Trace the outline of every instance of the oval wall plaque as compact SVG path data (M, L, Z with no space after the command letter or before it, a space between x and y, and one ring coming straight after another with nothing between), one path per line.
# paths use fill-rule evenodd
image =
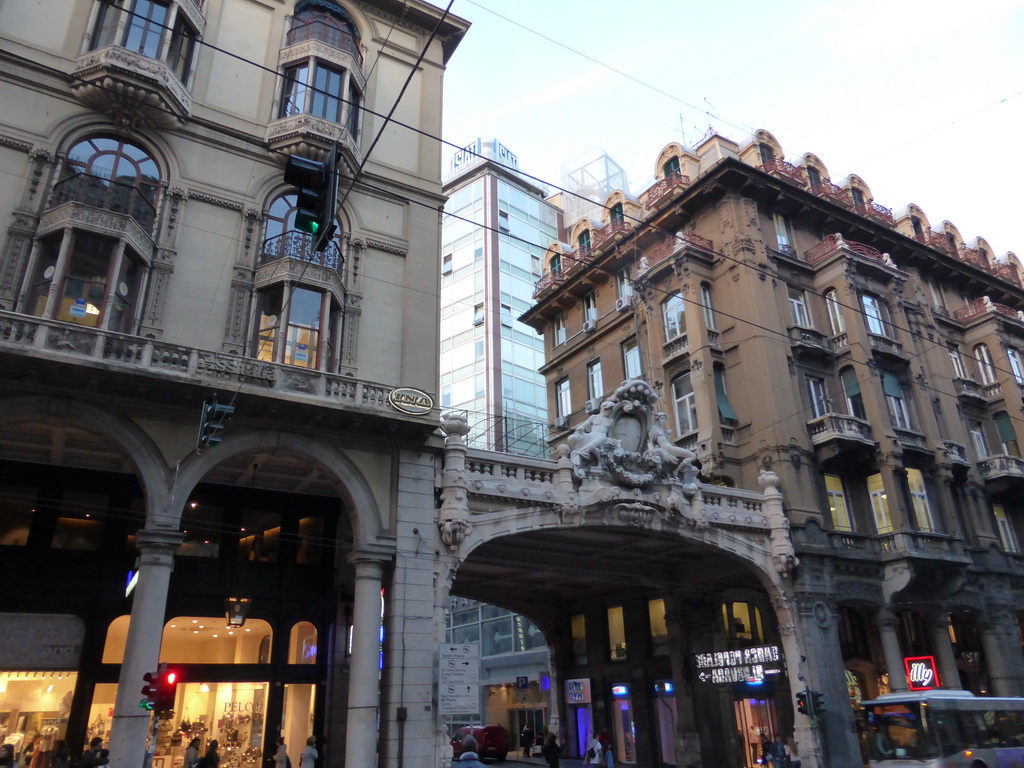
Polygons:
M412 388L399 388L392 391L389 396L389 402L397 411L412 415L420 415L428 413L433 409L434 405L432 398L422 391Z

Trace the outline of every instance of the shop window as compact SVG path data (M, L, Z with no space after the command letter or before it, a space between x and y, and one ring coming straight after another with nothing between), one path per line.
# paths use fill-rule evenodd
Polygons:
M242 516L238 545L238 556L241 561L277 562L281 528L281 517L278 513L250 510L246 510Z
M836 336L845 333L846 329L840 301L836 290L832 289L826 292L825 297L831 332L833 336Z
M848 503L842 479L840 475L826 474L824 476L833 529L840 531L852 531L852 526Z
M219 741L219 753L224 764L250 768L259 765L262 759L268 682L206 682L189 680L178 684L174 710L166 726L159 729L156 740L154 766L159 761L166 766L181 765L185 749L191 740L198 737L204 745L214 740ZM225 756L233 758L225 762Z
M290 631L288 661L289 664L315 664L317 660L317 629L311 622L303 621L295 624Z
M584 614L574 614L571 618L571 626L572 646L574 661L577 664L587 664L587 656L586 623Z
M730 640L730 647L756 645L764 642L764 635L761 614L757 606L746 602L730 602L722 604L722 612L723 626Z
M313 726L315 714L316 684L285 684L282 717L283 726L281 732L290 751L298 753L309 737L313 735Z
M181 523L184 539L177 553L181 556L215 558L219 556L221 534L223 530L223 510L219 507L191 500L185 507L182 513Z
M686 335L685 311L685 302L680 292L674 292L662 303L664 335L665 342Z
M986 386L996 383L995 369L990 351L987 345L983 344L979 344L974 347L973 353L979 368L981 383Z
M881 474L877 473L867 477L867 483L874 524L877 533L881 534L890 532L893 528L887 497Z
M77 679L77 672L62 671L8 670L0 673L0 730L4 735L2 740L12 752L13 759L12 766L29 766L34 763L41 768L50 765L55 742L66 737L68 715ZM109 718L103 724L109 728Z
M624 623L624 614L622 606L614 606L607 609L607 616L609 639L609 657L611 661L623 660L627 659Z
M27 545L33 517L35 512L35 501L38 491L34 488L5 486L0 497L0 546L23 546Z
M322 554L325 548L329 543L325 537L324 528L324 520L319 517L305 517L299 519L299 543L296 555L296 562L301 565L316 565L322 563Z

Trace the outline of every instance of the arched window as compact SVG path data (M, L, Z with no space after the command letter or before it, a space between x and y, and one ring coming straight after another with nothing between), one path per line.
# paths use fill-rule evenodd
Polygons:
M59 181L55 186L48 206L52 209L67 204L86 206L105 211L108 219L95 222L104 234L93 229L62 228L49 234L43 233L30 270L25 301L26 309L30 314L130 334L138 314L138 298L144 272L153 253L138 253L138 239L126 237L123 216L128 216L147 233L151 233L155 224L160 171L154 158L142 147L116 136L96 136L80 141L71 147ZM50 291L56 280L57 292Z
M758 146L761 163L764 164L770 163L774 158L774 153L772 149L768 144L760 143Z
M831 289L826 292L825 297L831 331L833 336L836 336L846 332L845 324L840 301L836 289Z
M685 310L685 303L681 293L675 292L668 297L663 304L664 335L666 341L679 337L686 333Z
M315 664L317 659L317 629L310 621L300 621L291 628L288 658L288 664Z
M258 297L257 327L253 341L253 355L262 360L319 370L335 370L340 356L342 304L342 297L312 278L308 284L281 279L260 290ZM340 244L340 221L334 240L322 253L314 251L314 236L294 229L297 200L296 193L284 193L275 198L269 206L261 265L282 259L293 259L323 268L337 270L342 268Z
M675 175L681 174L681 169L680 162L678 157L670 157L664 164L662 168L662 173L665 178L669 178Z
M610 208L610 223L613 225L624 223L624 211L622 203L618 203Z
M589 252L591 245L591 238L589 230L583 230L577 238L577 245L580 253L584 253Z
M311 39L318 40L341 50L358 55L360 37L357 29L346 12L335 3L324 0L308 0L297 4L288 35L287 44L291 45Z
M996 383L996 379L995 370L990 350L985 344L980 344L975 346L973 351L974 357L978 365L982 385L988 386Z

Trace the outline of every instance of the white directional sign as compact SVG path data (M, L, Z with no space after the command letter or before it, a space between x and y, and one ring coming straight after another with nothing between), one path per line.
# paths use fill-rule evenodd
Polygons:
M466 644L447 643L439 646L439 674L438 678L439 692L439 714L477 713L479 708L479 647L476 643Z

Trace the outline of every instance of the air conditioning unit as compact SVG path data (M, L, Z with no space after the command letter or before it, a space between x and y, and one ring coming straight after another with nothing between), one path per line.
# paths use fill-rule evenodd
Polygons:
M603 402L601 398L594 398L587 401L585 405L585 409L587 413L594 414L599 412L601 407L602 402Z
M554 427L563 429L568 427L569 420L568 416L562 416L555 419Z
M624 312L630 309L632 305L632 295L620 297L616 300L615 307L616 311L620 312Z
M583 325L583 331L586 333L593 333L596 329L598 323L594 320L586 320Z

